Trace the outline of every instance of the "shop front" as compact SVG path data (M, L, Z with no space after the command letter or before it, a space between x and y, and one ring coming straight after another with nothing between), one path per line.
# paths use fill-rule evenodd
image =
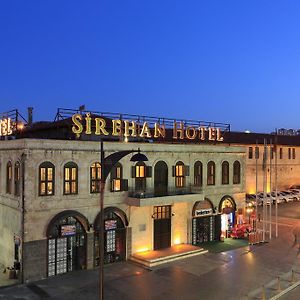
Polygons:
M53 276L64 273L70 272L74 270L79 270L86 269L86 250L87 246L86 239L86 232L88 229L88 223L85 217L79 213L74 211L64 211L53 218L49 225L47 230L48 250L47 272L48 276Z
M195 202L192 213L192 245L199 245L206 242L216 241L220 241L221 229L221 216L218 214L216 214L213 206L209 199L204 199L206 200Z
M230 234L236 223L236 204L233 198L229 196L224 196L221 200L219 206L219 210L221 214L221 235L223 238L227 238L231 235Z
M123 211L118 208L114 207L108 207L104 209L104 262L108 264L121 261L126 260L126 228L128 225L128 221L126 215ZM94 225L95 230L94 237L94 265L99 267L99 247L100 225L100 215L99 213L95 220Z

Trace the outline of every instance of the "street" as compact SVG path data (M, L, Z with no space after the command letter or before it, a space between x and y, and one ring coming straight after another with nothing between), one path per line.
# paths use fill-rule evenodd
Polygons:
M295 233L300 237L300 202L282 204L278 206L279 216L279 237L263 244L249 246L221 253L209 253L177 261L147 270L128 262L105 265L104 276L105 285L104 298L108 300L113 299L208 299L212 300L243 299L259 299L263 285L267 286L279 276L283 276L294 269L296 276L295 280L300 280L300 269L299 258L300 246L295 239ZM8 287L0 289L0 299L53 299L62 300L81 299L90 300L97 299L98 291L98 269L69 273L26 285ZM296 295L299 288L290 293ZM286 295L284 299L295 299ZM266 294L274 292L270 288ZM273 238L275 231L275 226L273 226Z

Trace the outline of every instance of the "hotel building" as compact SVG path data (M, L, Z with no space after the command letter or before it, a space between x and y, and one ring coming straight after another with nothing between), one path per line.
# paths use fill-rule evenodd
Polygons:
M258 139L258 146L261 150L261 139L255 134L232 133L228 124L221 124L187 121L181 122L173 120L124 115L86 114L82 111L59 110L56 121L32 123L30 114L28 123L23 129L16 117L11 120L11 131L7 121L1 128L0 156L0 265L5 267L13 265L16 261L21 263L21 281L31 281L75 270L93 268L99 264L100 186L102 171L100 157L100 137L103 142L105 155L139 149L149 160L134 163L130 161L131 154L120 158L111 169L106 182L104 197L104 254L106 263L112 263L132 258L137 253L149 250L158 250L178 244L189 244L200 246L204 242L220 240L234 224L243 222L246 192L253 192L253 158L250 154ZM281 169L298 168L295 146L287 143L276 148L291 149L291 159L282 158ZM295 184L299 182L297 177L290 172L289 183ZM278 176L279 185L287 185L287 180Z

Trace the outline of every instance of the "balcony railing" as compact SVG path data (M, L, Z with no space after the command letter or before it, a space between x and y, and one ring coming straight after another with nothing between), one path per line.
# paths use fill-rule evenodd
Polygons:
M194 186L186 186L188 187L183 187L179 188L175 187L168 187L167 190L157 190L153 188L146 188L146 190L139 190L134 188L130 188L128 192L128 196L132 198L140 198L138 199L145 198L163 197L168 196L182 195L193 194L201 194L202 192L202 187Z

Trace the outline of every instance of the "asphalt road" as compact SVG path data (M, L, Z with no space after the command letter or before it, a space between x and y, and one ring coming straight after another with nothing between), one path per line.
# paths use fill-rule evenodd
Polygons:
M297 271L295 280L300 280L300 246L295 239L295 233L300 235L300 202L279 205L279 238L273 238L267 243L242 248L218 254L210 253L181 260L148 270L127 262L110 265L105 267L105 287L104 294L106 300L153 299L187 299L229 300L242 299L260 299L262 292L262 285L266 286L265 292L267 297L276 291L274 287L275 281L279 275L282 279L282 288L289 283L289 272L293 269ZM0 289L0 299L13 299L17 300L32 299L43 299L72 300L76 299L93 300L98 298L98 270L88 270L66 274L27 285L23 285ZM273 237L275 236L273 223Z

